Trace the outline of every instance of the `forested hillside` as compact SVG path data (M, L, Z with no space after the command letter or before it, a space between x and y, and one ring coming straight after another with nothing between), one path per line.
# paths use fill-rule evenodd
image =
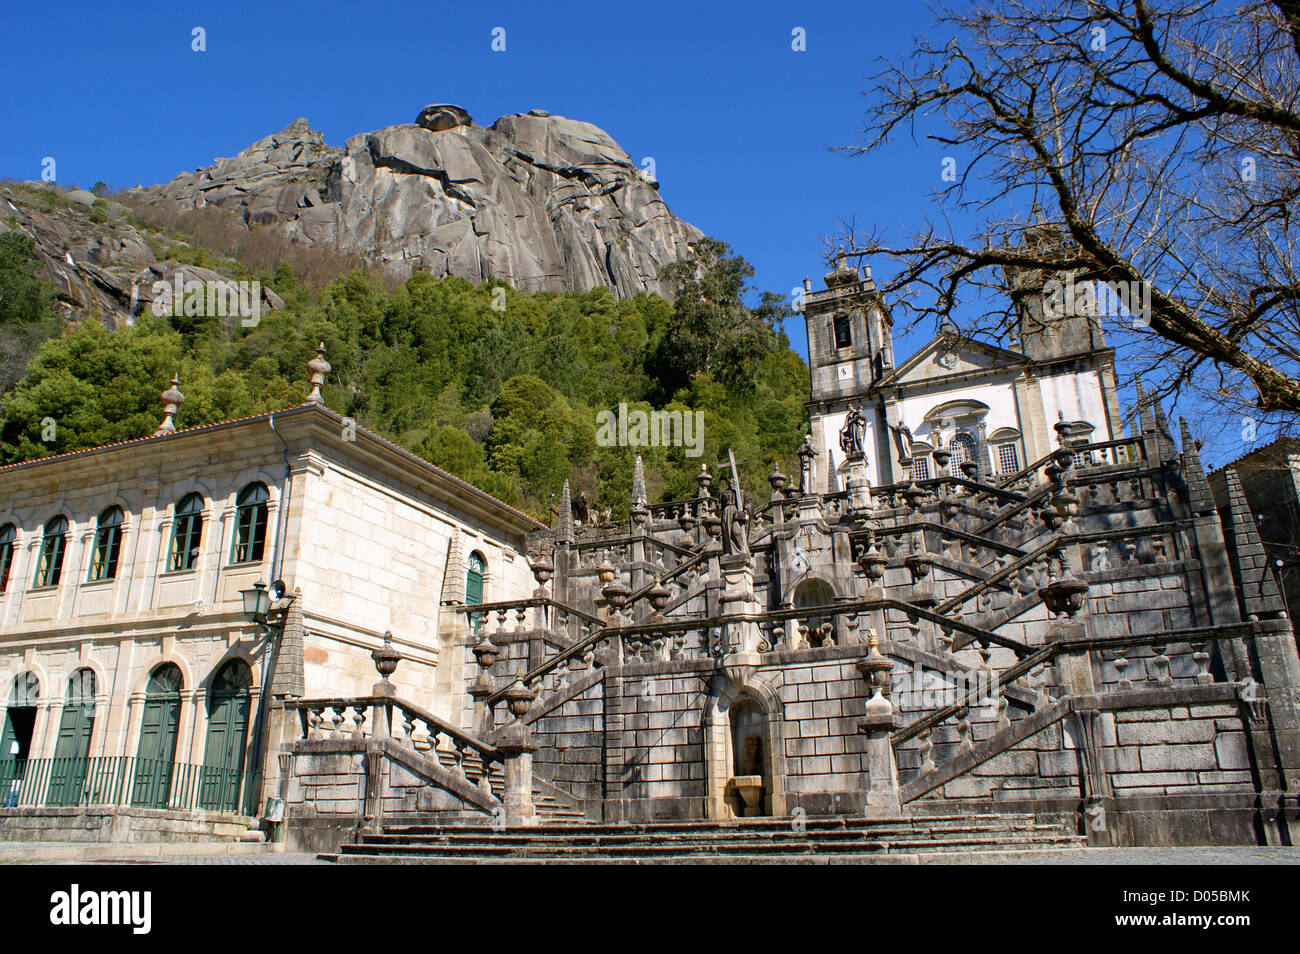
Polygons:
M751 492L767 495L766 477L775 459L790 473L805 426L806 367L779 329L783 314L772 295L754 310L741 302L753 270L724 244L705 239L693 257L663 270L676 302L646 294L619 300L605 287L584 293L521 293L491 280L477 287L462 279L418 275L394 289L361 270L340 276L317 292L298 282L288 265L257 277L284 300L284 307L263 311L256 327L242 328L239 319L175 315L156 317L145 308L130 326L109 331L94 313L54 317L53 296L36 275L30 244L20 234L0 234L0 355L14 365L0 401L0 459L8 463L151 434L160 420L159 394L177 370L186 399L178 424L185 428L301 403L307 392L307 363L322 340L334 370L324 393L329 407L504 499L544 519L565 478L595 506L625 514L636 448L597 445L597 414L619 406L703 411L704 452L689 458L682 448L643 448L651 500L692 495L701 462L713 466L733 448Z

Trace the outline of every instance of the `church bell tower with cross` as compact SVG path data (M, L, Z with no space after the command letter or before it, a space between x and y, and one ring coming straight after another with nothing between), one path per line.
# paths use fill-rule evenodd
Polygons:
M849 263L843 251L835 257L833 268L825 275L825 290L812 291L811 281L805 278L802 306L806 324L812 398L807 405L811 422L811 446L816 453L814 488L821 493L846 489L846 455L838 438L853 404L862 407L863 420L862 451L868 474L879 481L878 460L888 458L887 431L876 402L868 395L872 388L893 378L894 364L891 315L867 268L864 273Z

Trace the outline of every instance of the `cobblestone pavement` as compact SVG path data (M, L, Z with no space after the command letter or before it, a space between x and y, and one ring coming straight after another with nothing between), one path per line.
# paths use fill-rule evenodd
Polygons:
M1057 852L1026 852L1009 861L1005 855L988 856L972 853L957 859L945 858L942 863L959 864L1074 865L1300 865L1300 847L1211 846L1192 847L1091 849ZM330 864L309 853L266 853L261 854L194 856L168 856L149 858L100 859L92 862L46 861L35 860L9 863L46 864L152 864L209 865L275 865Z
M1300 865L1300 847L1230 846L1197 846L1193 847L1157 847L1093 849L1059 852L1030 853L1012 863L1019 864L1118 865ZM978 864L985 863L975 852L954 864Z

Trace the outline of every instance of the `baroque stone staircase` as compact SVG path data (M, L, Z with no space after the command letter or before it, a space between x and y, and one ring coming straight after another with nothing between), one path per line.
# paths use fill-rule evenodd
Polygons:
M883 819L849 818L766 818L716 822L574 825L545 822L536 828L498 830L488 827L393 826L319 858L343 864L538 863L719 864L794 863L913 863L950 861L978 852L987 860L1034 851L1078 850L1087 842L1066 822L1037 822L1032 814L936 815Z

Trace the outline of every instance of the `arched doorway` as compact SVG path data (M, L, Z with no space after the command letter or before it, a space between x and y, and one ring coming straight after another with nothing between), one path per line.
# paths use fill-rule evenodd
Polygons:
M793 602L797 609L819 606L825 606L834 603L836 596L830 584L820 578L807 578L794 589ZM790 621L792 626L802 623L808 627L807 638L809 645L818 646L826 644L826 640L834 637L834 617L829 616L813 615L800 620Z
M181 704L182 674L176 665L168 663L158 667L150 677L147 688L135 769L132 804L147 807L166 807L170 792Z
M31 754L40 688L38 677L30 672L24 672L15 678L10 693L0 736L0 805L11 807L18 804L20 788Z
M200 803L206 809L232 812L237 810L244 767L251 697L252 675L248 665L237 658L224 665L213 681L208 701L208 728L202 772Z
M78 804L87 770L95 713L96 677L91 669L81 669L74 673L67 688L50 776L49 805L69 806Z

